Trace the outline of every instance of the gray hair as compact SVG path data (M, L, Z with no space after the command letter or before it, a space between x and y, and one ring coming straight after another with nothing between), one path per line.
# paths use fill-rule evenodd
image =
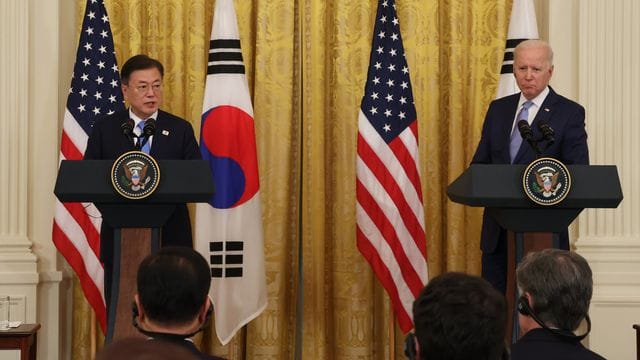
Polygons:
M530 301L532 309L536 316L547 325L570 331L575 330L588 312L593 290L592 272L586 260L578 254L570 251L555 249L546 249L539 252L534 252L527 254L518 266L516 271L518 286L522 293L529 293L531 297Z
M547 60L550 66L554 65L553 64L553 59L554 55L551 47L548 42L540 39L531 39L520 42L515 48L514 51L514 59L516 58L519 51L524 49L539 48L544 48L547 52Z

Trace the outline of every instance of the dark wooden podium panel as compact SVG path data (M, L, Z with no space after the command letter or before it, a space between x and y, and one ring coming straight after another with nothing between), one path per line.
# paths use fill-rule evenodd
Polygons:
M517 287L516 270L518 264L527 253L539 251L549 248L558 248L557 234L554 239L554 233L542 232L520 233L515 233L509 230L507 234L508 270L507 275L506 298L508 311L507 324L505 336L506 343L513 343L519 338L518 319L517 321L518 313L516 307L516 302L519 296Z
M148 228L121 228L120 233L120 241L114 240L114 263L111 298L111 304L109 309L107 338L108 342L129 337L137 337L144 338L132 324L132 306L137 287L136 279L138 267L144 258L158 250L159 246L158 236L154 232L159 233L159 230Z

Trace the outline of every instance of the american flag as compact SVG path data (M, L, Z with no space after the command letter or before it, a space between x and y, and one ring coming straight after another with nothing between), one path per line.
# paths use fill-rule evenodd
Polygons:
M357 201L357 246L370 265L390 297L400 328L407 333L413 326L412 304L428 280L424 215L419 171L417 118L406 59L404 53L395 3L391 0L379 0L377 10L367 80L359 114L359 129L357 147L357 181L356 185Z
M88 138L95 120L124 108L124 104L120 87L120 80L109 21L103 1L89 0L87 2L64 118L61 141L60 160L82 160ZM104 269L99 259L101 221L99 212L92 204L74 203L62 203L56 200L55 214L53 228L53 242L77 275L86 298L94 310L104 333L106 329L106 313L103 286Z

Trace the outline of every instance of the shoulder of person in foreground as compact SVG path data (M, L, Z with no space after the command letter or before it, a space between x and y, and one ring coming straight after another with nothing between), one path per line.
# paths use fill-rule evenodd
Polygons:
M139 338L125 338L111 343L101 350L96 355L96 360L119 360L123 359L132 360L199 360L197 356L189 351L185 348L170 342L155 341Z

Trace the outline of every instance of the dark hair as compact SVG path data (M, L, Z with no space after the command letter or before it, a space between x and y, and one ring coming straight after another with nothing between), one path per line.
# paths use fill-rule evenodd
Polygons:
M130 58L126 61L122 67L121 72L121 80L123 85L128 85L130 76L134 71L155 68L160 72L161 77L165 76L164 75L164 70L163 66L161 62L155 59L151 58L146 55L142 54L138 54Z
M592 272L586 260L575 252L557 249L546 249L539 252L533 252L526 255L519 265L516 273L519 290L523 293L529 293L531 297L530 302L531 307L536 316L548 326L556 327L560 329L574 331L588 312L593 288Z
M421 359L444 360L488 360L501 359L504 351L504 340L506 325L506 307L504 297L499 293L485 280L478 277L460 273L450 272L441 275L431 280L413 304L413 312L416 337L420 346Z
M195 318L205 302L210 288L211 275L208 263L199 253L189 247L163 247L156 253L145 258L140 264L137 275L137 289L140 302L147 316L158 323L172 325L187 323Z

